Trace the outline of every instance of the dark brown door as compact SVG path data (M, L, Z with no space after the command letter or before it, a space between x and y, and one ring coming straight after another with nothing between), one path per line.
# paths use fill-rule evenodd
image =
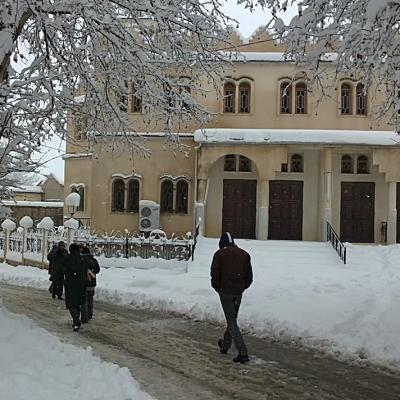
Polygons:
M270 181L269 208L269 221L268 238L274 240L302 240L303 203L303 181L274 180Z
M223 199L222 222L222 228L223 232L228 231L232 233L234 237L238 238L255 239L256 213L256 195L257 181L253 180L223 180Z
M371 182L341 182L341 213L340 234L341 240L345 242L374 243L374 215L375 193L375 183Z

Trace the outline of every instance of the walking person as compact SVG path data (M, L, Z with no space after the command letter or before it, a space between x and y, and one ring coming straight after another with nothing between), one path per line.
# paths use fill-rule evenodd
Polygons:
M221 237L219 243L219 250L214 254L211 267L211 285L218 292L226 320L227 326L223 339L218 339L218 345L222 354L226 354L230 348L233 341L239 354L232 360L235 362L245 363L249 361L248 351L237 323L237 319L242 297L242 293L251 285L253 279L250 255L245 251L236 245L232 236L229 232L225 232Z
M80 320L82 308L85 302L86 290L87 263L81 256L78 245L72 243L69 248L70 254L68 254L64 261L64 274L65 296L66 307L70 312L73 322L73 330L78 331L82 321Z
M87 322L91 320L93 316L93 300L95 292L96 282L96 276L100 271L100 267L98 262L95 258L90 252L90 249L85 246L81 250L81 255L87 264L88 268L87 273L86 296L86 300L83 308L82 309L82 316L81 318L83 323Z
M52 295L52 298L58 297L58 299L62 299L63 290L64 282L64 260L68 253L64 242L60 241L56 246L55 244L47 257L49 264L49 271L51 283L50 291Z

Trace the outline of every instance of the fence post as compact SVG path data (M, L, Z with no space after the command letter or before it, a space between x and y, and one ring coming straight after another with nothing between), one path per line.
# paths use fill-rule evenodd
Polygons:
M11 220L9 219L5 219L1 225L5 235L4 240L4 248L3 252L4 256L4 262L7 262L7 253L9 249L10 237L11 232L16 228L16 224Z
M28 216L23 216L19 222L20 227L24 228L23 229L22 242L22 257L21 255L22 261L22 265L25 265L25 259L24 255L27 247L26 245L27 237L27 230L33 227L33 222L32 218Z
M124 254L125 252L124 256L125 258L129 258L129 241L128 234L126 234L125 239L125 249Z
M4 236L3 253L3 258L5 263L7 263L7 252L9 245L9 232L8 230L4 230Z

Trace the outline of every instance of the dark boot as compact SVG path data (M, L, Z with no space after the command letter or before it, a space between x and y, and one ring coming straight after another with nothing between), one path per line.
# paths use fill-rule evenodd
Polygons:
M228 350L224 347L224 343L223 339L219 339L218 341L218 345L220 349L221 354L226 354Z
M240 355L236 356L233 360L233 362L238 363L239 363L243 364L250 361L249 357L247 356L249 355Z

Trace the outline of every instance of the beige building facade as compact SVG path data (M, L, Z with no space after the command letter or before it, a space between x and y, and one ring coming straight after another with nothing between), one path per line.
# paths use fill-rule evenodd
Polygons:
M159 227L170 235L194 230L199 221L206 236L217 237L227 229L237 237L256 239L307 240L325 240L327 221L344 241L367 243L394 243L399 240L397 211L400 205L399 185L400 177L400 138L384 119L373 118L379 103L377 88L365 88L361 81L344 77L325 89L329 95L321 100L321 93L310 89L304 75L296 73L294 65L283 60L280 46L267 40L264 33L253 37L241 50L246 61L238 60L227 66L220 95L210 88L209 95L202 101L216 116L205 130L192 125L180 134L181 151L170 147L159 133L161 128L156 125L140 136L151 153L150 159L134 153L122 141L112 148L106 144L96 144L86 153L86 142L72 124L70 128L71 138L65 158L65 196L73 190L81 194L81 204L75 218L99 232L148 230ZM140 124L142 116L131 98L128 108L129 117ZM148 201L155 203L149 215L141 215ZM239 37L233 37L238 45L243 45ZM330 69L327 61L322 68Z

